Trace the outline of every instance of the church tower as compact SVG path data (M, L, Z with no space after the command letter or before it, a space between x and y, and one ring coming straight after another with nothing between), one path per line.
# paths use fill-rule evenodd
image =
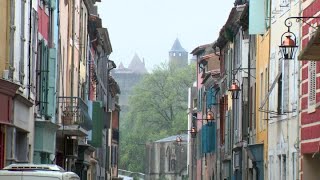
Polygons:
M181 67L186 66L188 63L188 52L182 47L178 38L177 38L174 43L170 51L169 52L169 62L170 66L174 66Z

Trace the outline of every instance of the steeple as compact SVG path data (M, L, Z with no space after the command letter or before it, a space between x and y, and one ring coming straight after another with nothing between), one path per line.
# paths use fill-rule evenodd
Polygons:
M182 67L187 65L188 63L188 52L182 47L180 42L178 38L177 37L170 51L169 52L169 62L170 66L178 67Z
M186 50L182 47L180 42L178 38L175 39L177 40L175 40L173 45L170 51L171 52L186 52Z

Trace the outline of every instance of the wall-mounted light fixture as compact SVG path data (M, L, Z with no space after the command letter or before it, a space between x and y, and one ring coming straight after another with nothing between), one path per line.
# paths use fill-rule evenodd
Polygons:
M239 97L239 95L241 90L239 86L239 82L238 80L234 78L232 81L233 81L228 91L232 92L231 93L231 99L238 99Z
M212 126L213 122L215 121L214 114L209 108L206 115L206 118L202 119L197 119L197 115L195 112L193 115L193 120L196 121L196 120L203 121L207 121L208 126Z
M190 132L190 133L192 139L196 138L197 131L195 127L193 127L189 130L180 130L180 133L185 132ZM176 142L180 147L183 141L181 134L180 136L179 134L176 138Z
M291 23L290 19L296 19L297 23L301 21L305 23L311 27L315 29L317 29L317 27L315 27L311 24L306 21L305 19L309 19L320 18L320 17L288 17L285 21L284 23L288 30L282 34L281 39L281 44L279 47L282 53L282 58L286 60L291 60L295 58L295 54L298 48L297 42L297 38L295 34L294 33L290 31L291 25L292 27L292 21Z

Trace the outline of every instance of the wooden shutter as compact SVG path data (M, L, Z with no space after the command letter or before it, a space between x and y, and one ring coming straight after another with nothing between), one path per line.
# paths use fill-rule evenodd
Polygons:
M102 138L103 120L103 115L102 102L98 101L94 102L93 101L93 106L92 117L93 121L92 138L92 145L95 147L101 147L102 145Z

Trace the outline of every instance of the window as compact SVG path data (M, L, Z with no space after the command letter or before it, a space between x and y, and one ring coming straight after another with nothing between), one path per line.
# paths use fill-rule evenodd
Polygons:
M278 173L277 177L280 177L281 180L286 180L287 164L286 155L284 154L280 155L278 155Z
M39 2L39 6L42 10L44 4L43 0L39 0L38 4Z
M273 156L271 156L273 155L269 156L269 171L268 169L269 173L269 180L274 180L275 179L274 175L273 166Z
M263 97L264 90L263 92L264 88L264 76L263 71L260 76L260 97ZM259 129L260 132L263 128L262 125L262 123L264 117L264 113L262 112L260 112L260 116L259 127L260 131Z
M298 153L297 152L293 152L292 155L292 162L293 160L292 164L293 174L293 178L294 180L297 179L297 162L298 160L297 155Z
M287 172L286 163L286 155L282 155L282 171L281 178L282 176L281 180L286 180L286 170Z
M316 62L314 61L309 61L308 71L309 75L308 88L308 105L309 107L307 108L315 108L316 100Z

